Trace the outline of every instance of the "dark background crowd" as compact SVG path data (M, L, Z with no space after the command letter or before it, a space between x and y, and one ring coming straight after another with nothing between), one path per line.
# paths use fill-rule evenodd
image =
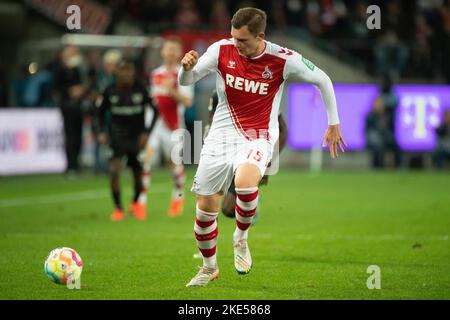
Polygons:
M254 4L267 11L270 27L268 32L284 32L307 39L326 51L343 60L358 66L372 75L380 77L388 75L396 82L402 81L450 83L450 29L450 0L425 0L407 1L399 0L377 1L349 0L287 0L283 1L267 0L253 1L159 0L102 0L98 2L110 7L112 14L112 22L105 33L112 34L123 33L142 34L160 34L167 30L214 30L228 32L231 15L237 8ZM37 106L54 104L51 94L51 85L56 65L61 62L60 52L55 52L53 57L49 57L47 66L38 66L48 72L35 73L26 65L14 66L14 50L19 46L10 39L11 45L2 49L0 64L0 106ZM368 30L366 23L368 15L366 11L368 6L375 4L381 8L381 30ZM42 19L33 9L25 8L27 12L26 19L30 29L35 19ZM98 53L92 52L87 55L87 62L96 64ZM30 74L34 77L28 93L23 94L25 83L29 81ZM26 32L19 35L16 40L27 40ZM68 31L59 26L61 34ZM0 36L7 39L7 33Z
M102 2L113 8L114 12L120 15L125 11L129 13L129 18L138 24L144 32L159 32L167 28L221 30L227 31L231 15L238 7L256 5L267 12L271 29L303 32L325 48L331 48L337 56L350 56L352 60L356 58L370 73L378 75L390 73L395 77L424 77L428 79L442 77L450 84L450 65L445 57L450 56L450 0L389 0L385 1L343 0L271 0L245 1L233 0L229 1L187 0L176 1L164 0L151 1L141 0L128 1L122 0L104 0ZM380 6L382 28L378 30L369 30L366 25L367 17L367 8L370 4Z
M372 166L378 168L386 166L385 155L392 154L392 167L402 167L403 158L394 137L396 98L391 89L392 82L441 83L450 83L450 0L418 0L414 1L398 0L378 1L348 0L262 0L258 1L190 0L97 0L111 10L112 20L107 29L106 34L141 35L162 34L167 30L202 30L228 32L231 16L238 8L246 6L257 6L268 13L269 33L284 33L304 39L338 58L353 64L379 80L381 92L366 120L366 136L367 146L372 156ZM23 30L13 30L9 33L2 31L0 37L4 46L0 54L0 107L59 107L64 115L66 131L68 162L69 169L78 170L78 157L81 147L82 121L89 121L95 126L93 112L96 99L105 87L113 81L114 66L124 53L114 49L106 50L90 49L86 51L74 46L70 46L52 51L46 62L21 64L15 57L21 42L32 39L32 29L35 22L47 20L33 9L24 5L25 19ZM446 167L450 153L450 115L447 111L443 124L437 129L438 141L433 158L435 166L441 168ZM142 51L134 56L140 78L146 83L155 62L146 60ZM381 10L381 30L371 30L366 27L368 5L378 5ZM61 35L67 32L64 26L52 25Z

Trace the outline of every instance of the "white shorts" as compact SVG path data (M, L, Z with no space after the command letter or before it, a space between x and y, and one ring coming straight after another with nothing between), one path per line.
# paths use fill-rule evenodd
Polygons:
M198 168L193 183L191 191L199 195L212 195L221 192L226 194L234 176L236 170L242 163L250 163L256 165L260 171L262 177L272 156L273 146L267 139L258 139L251 141L242 138L231 143L225 143L212 139L206 140L201 152Z
M182 146L182 130L177 130L173 131L169 129L161 119L158 119L152 132L149 137L148 144L153 150L154 154L159 154L159 152L162 152L165 160L172 159L172 153L176 147L180 154Z

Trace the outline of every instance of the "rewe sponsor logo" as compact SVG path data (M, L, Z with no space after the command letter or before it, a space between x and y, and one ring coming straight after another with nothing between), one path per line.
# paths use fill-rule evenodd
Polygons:
M233 75L227 74L226 75L226 85L227 85L237 90L239 90L247 92L256 93L260 95L266 95L268 94L268 90L269 84L247 79L240 77L234 77Z

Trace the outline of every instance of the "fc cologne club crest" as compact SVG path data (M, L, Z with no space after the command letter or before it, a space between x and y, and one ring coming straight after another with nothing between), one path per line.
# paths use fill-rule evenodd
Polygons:
M269 68L270 67L266 66L264 72L262 74L262 78L268 80L266 79L271 79L273 78L273 74Z

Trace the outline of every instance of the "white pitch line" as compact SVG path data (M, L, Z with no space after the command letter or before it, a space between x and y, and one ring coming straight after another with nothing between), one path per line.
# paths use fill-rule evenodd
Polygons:
M106 189L98 190L99 189L90 190L79 192L57 194L41 196L29 197L20 197L16 198L4 199L0 200L0 208L32 205L41 204L52 204L84 200L95 200L109 198L110 196L110 191ZM149 194L156 193L162 193L166 192L170 193L170 190L167 188L151 188Z
M334 235L326 235L322 236L318 235L311 235L306 234L302 235L297 235L295 238L298 240L321 240L330 241L337 240L360 241L397 241L401 240L414 241L439 240L440 241L448 241L450 237L447 235L439 235L431 236L427 235L419 236L421 235L415 236L410 235L394 234L366 235L342 235L338 234Z

